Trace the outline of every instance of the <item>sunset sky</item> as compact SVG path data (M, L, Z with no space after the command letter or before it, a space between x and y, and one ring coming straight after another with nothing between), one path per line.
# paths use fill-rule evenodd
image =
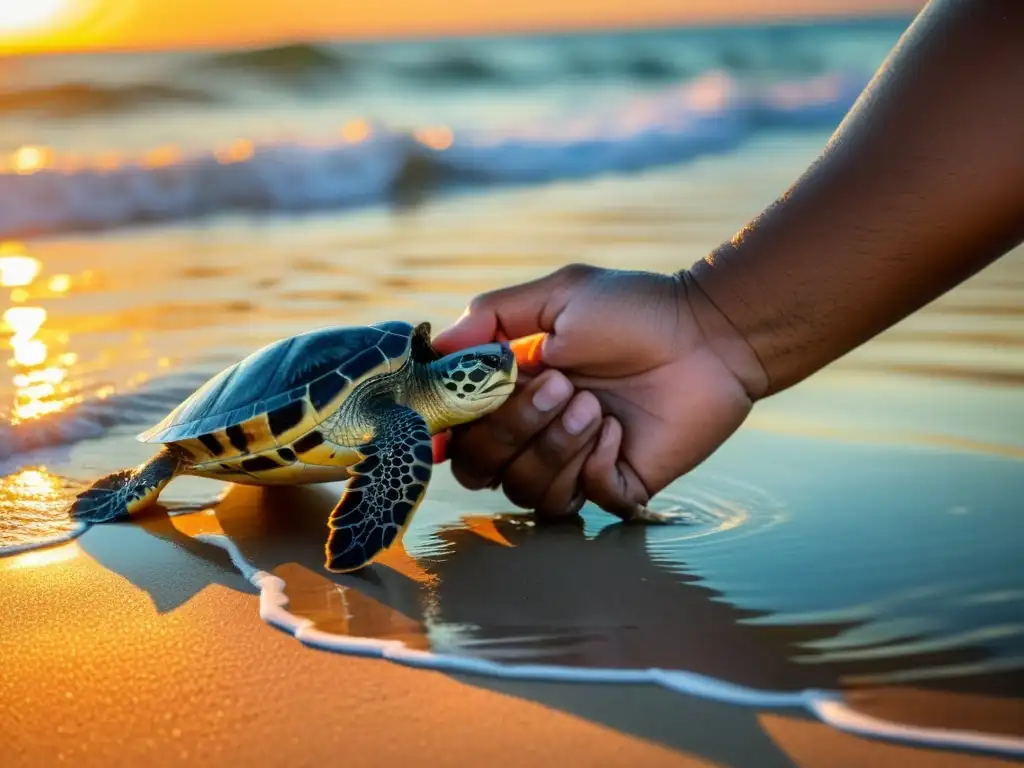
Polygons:
M432 0L369 0L361 4L344 0L0 0L0 52L97 48L172 48L199 45L229 45L293 39L426 35L635 26L670 23L754 20L758 18L913 12L922 8L925 0L560 0Z

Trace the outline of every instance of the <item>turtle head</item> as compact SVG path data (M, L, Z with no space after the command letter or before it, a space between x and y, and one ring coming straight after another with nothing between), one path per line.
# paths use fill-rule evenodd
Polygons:
M489 343L458 351L442 358L432 364L438 380L438 391L447 411L447 420L453 425L474 420L498 408L513 391L517 376L517 366L514 354L506 343Z

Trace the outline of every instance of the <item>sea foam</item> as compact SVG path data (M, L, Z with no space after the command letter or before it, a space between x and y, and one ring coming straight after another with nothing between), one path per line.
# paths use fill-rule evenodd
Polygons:
M81 230L111 229L144 222L180 220L231 211L296 212L372 205L440 188L539 183L634 171L685 161L707 153L729 151L765 129L827 129L837 124L866 84L862 76L831 74L803 80L756 85L745 84L722 72L710 72L681 84L647 94L582 108L570 119L493 128L426 126L408 131L370 122L351 125L327 139L260 144L248 142L186 156L170 151L148 153L135 160L106 158L97 163L29 155L18 172L0 173L0 236L25 236Z
M1024 756L1024 739L973 731L911 726L874 717L852 709L837 691L814 690L779 692L755 689L682 670L646 669L579 668L539 664L512 664L412 649L400 641L338 635L317 629L312 621L289 613L284 580L252 566L231 539L220 534L197 534L196 539L223 549L243 576L260 591L259 610L262 621L291 635L304 645L322 650L381 659L408 666L439 671L542 682L625 684L654 684L675 692L727 704L758 709L798 709L839 730L863 736L924 747L945 747L1019 756Z

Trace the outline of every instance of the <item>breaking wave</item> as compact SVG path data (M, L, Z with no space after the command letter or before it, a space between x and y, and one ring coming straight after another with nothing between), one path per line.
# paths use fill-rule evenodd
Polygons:
M171 410L205 381L206 377L200 374L193 373L188 375L168 376L143 389L131 390L101 398L93 394L85 395L80 403L67 409L20 423L13 423L6 419L0 421L0 468L6 462L37 450L73 444L80 441L98 437L121 425L139 425L153 423Z
M0 114L13 114L26 113L57 118L70 118L103 113L117 113L165 105L204 105L219 102L219 97L203 90L163 84L104 85L86 83L66 83L5 92L0 91Z
M290 85L327 75L333 79L350 74L359 62L339 51L331 51L327 47L310 44L292 44L251 50L230 51L214 55L200 61L190 68L192 73L199 75L228 73L254 76L264 82L268 80L280 84Z
M706 153L730 151L760 132L769 128L830 129L842 118L867 82L863 77L841 74L756 86L744 84L722 72L713 72L678 86L581 112L564 121L483 130L428 127L411 131L367 123L347 127L329 140L255 145L248 142L189 156L62 168L59 156L47 167L28 173L0 173L0 236L22 236L120 227L145 222L180 220L232 211L294 212L385 203L450 187L537 183L633 171L686 161Z

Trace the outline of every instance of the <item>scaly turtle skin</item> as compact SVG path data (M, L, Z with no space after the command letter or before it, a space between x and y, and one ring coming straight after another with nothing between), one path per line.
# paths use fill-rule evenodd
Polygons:
M329 519L325 567L334 572L354 571L372 562L407 526L424 495L431 476L433 459L431 436L457 424L470 422L498 408L513 390L517 374L516 358L506 344L491 343L440 357L430 343L430 325L391 321L368 326L327 328L279 340L259 350L212 378L156 425L137 437L141 442L162 444L162 449L144 465L102 478L78 496L70 511L75 518L94 523L125 519L154 503L168 482L178 475L193 475L252 485L291 485L351 479Z

